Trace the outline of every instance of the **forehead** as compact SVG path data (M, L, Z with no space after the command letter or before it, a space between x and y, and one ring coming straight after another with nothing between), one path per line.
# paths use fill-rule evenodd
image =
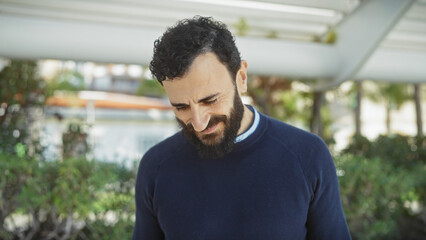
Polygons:
M167 80L163 82L166 93L171 101L183 101L189 99L197 100L213 93L220 93L234 89L233 87L232 79L226 66L220 62L215 54L208 52L200 55L196 57L184 76L175 78L171 80Z

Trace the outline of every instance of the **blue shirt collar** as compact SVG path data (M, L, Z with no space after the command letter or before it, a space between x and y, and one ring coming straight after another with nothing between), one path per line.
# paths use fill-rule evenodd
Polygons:
M259 114L255 108L254 107L250 107L253 109L254 116L254 120L251 126L248 130L236 137L236 138L234 141L234 143L238 143L244 140L250 136L257 128L259 124L260 119Z

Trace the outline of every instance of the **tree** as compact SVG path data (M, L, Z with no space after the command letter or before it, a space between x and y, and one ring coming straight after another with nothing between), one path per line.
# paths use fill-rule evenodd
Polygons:
M413 84L414 91L413 98L415 104L416 116L417 135L419 138L423 137L423 123L422 118L421 99L421 85L417 83L418 84Z
M39 134L41 126L40 119L42 116L42 107L47 96L46 85L45 81L38 76L37 71L37 65L35 61L16 60L12 60L0 73L0 151L5 153L16 154L21 151L30 156L38 155L40 157L43 149L39 141Z
M298 96L289 92L295 93L291 89L291 83L287 79L271 76L259 76L255 75L257 76L252 76L248 86L248 94L253 100L255 105L260 106L260 111L266 114L274 117L281 120L286 121L296 120L298 111L297 106L297 100Z
M349 88L345 90L341 89L337 90L339 91L339 97L342 98L348 99L348 105L351 110L353 110L354 115L355 131L354 135L357 139L358 138L362 136L361 129L361 117L362 99L364 94L363 85L362 81L353 81L351 84L350 88Z
M281 77L271 76L251 76L248 86L248 95L252 98L255 105L258 106L260 111L282 121L308 129L310 128L312 132L319 135L329 144L334 143L330 126L332 122L329 110L326 106L324 96L325 92L315 93L310 91L308 85ZM304 90L296 89L294 88L299 88Z
M357 81L356 83L355 81L356 96L355 115L354 113L355 119L355 136L359 136L358 137L362 135L361 132L361 102L363 94L362 82L361 81Z
M383 83L378 83L377 85L378 87L376 92L370 92L368 95L369 98L376 102L384 102L386 110L386 123L387 135L391 134L391 114L392 110L396 110L400 109L402 105L406 102L411 99L408 89L407 84Z
M321 107L323 106L324 98L324 91L314 91L313 94L313 99L312 110L310 120L310 131L313 133L318 135L322 137L323 135L323 127L321 115Z

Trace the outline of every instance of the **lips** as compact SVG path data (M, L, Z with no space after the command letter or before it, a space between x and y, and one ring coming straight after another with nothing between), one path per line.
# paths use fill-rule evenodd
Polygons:
M203 134L209 134L214 132L219 124L220 123L217 123L213 125L214 126L209 127L202 131Z

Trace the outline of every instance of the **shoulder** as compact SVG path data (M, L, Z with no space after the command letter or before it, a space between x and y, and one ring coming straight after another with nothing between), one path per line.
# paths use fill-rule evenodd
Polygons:
M318 136L309 132L286 123L280 121L270 117L263 115L265 120L268 121L268 129L266 133L270 138L274 139L284 145L288 148L295 154L299 156L304 154L308 150L316 151L323 149L328 149L322 139Z
M181 130L173 135L158 143L149 149L143 156L139 164L138 176L142 176L149 177L156 174L161 165L166 161L174 156L176 156L178 151L182 150L187 143L182 135Z
M281 146L285 148L296 156L304 172L308 178L312 175L316 175L320 172L327 171L335 171L334 162L327 146L319 136L267 116L264 116L264 119L269 122L268 125L268 129L266 132L268 138L274 141L279 142Z

